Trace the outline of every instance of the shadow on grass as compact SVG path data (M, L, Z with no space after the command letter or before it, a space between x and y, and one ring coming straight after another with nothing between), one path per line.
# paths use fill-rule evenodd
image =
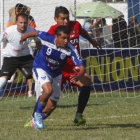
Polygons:
M77 107L77 104L74 104L70 105L57 105L57 108L66 108ZM28 110L29 109L33 109L35 107L33 106L27 106L25 107L21 106L23 107L19 107L19 109ZM86 106L99 106L104 104L89 104ZM1 111L1 110L0 109L0 111Z
M19 107L19 109L28 110L32 109L33 111L34 107L35 106L30 106L26 107Z
M52 125L53 128L49 128L49 126L48 124L45 128L45 131L47 128L47 131L57 130L61 131L61 130L65 131L70 130L74 131L73 130L79 131L80 130L93 130L97 129L112 128L120 128L118 127L123 128L131 128L129 127L134 128L138 128L136 129L140 128L140 124L98 124L96 125L85 125L81 126L67 125ZM57 127L59 128L56 128Z
M78 104L74 104L70 105L57 105L57 108L66 108L77 107ZM89 104L86 106L98 106L103 105L105 104Z

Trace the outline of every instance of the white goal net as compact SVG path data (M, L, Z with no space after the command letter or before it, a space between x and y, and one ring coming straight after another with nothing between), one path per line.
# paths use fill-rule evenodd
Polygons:
M1 9L0 14L0 22L1 28L0 33L6 28L9 18L9 14L8 12L10 8L14 7L17 3L21 3L31 8L30 14L34 19L37 26L36 29L40 30L47 31L51 25L55 24L54 17L54 13L55 7L61 5L67 7L70 11L70 19L73 20L75 19L80 22L82 26L89 34L92 38L99 42L102 47L102 50L98 50L92 47L92 46L88 41L81 37L80 36L80 40L81 54L86 67L86 71L91 75L92 84L91 85L91 92L93 92L96 97L101 96L107 97L108 96L117 97L115 96L124 97L137 97L140 95L139 90L140 92L140 70L139 66L140 54L139 56L140 50L140 11L139 7L140 3L139 1L136 2L132 0L124 1L126 0L101 0L103 1L95 0L55 0L51 1L37 0L23 0L0 0ZM28 90L27 83L25 78L18 69L17 71L15 80L10 83L7 83L5 87L0 91L0 97L19 97L19 95L25 95L25 99ZM73 89L67 82L63 87L63 91L66 93L78 91L78 89ZM33 84L32 89L34 93L34 82Z

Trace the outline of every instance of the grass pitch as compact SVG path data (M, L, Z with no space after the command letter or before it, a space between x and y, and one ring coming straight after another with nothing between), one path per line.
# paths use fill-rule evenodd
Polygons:
M99 96L98 98L93 94L91 94L88 104L84 112L84 115L87 121L86 125L82 126L73 126L73 119L76 111L78 94L73 93L71 94L66 94L62 95L61 99L56 109L49 118L45 120L45 127L42 131L37 131L32 128L25 128L23 127L27 119L31 116L35 102L35 97L29 98L23 96L15 98L10 97L6 99L4 98L0 100L0 140L139 140L140 138L140 97L135 98L117 97L109 97Z

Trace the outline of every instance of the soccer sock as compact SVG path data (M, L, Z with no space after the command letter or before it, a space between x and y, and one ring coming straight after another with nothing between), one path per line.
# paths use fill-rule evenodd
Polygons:
M28 91L29 94L32 94L32 91Z
M30 97L32 96L32 91L28 91L27 95Z
M42 113L42 111L44 108L46 104L44 102L40 102L38 99L38 104L35 112L40 113Z
M40 98L38 98L38 99L35 106L32 116L34 117L34 113L37 112L38 113L42 113L42 111L44 108L46 104L46 103L40 101Z
M40 98L40 96L37 100L37 101L35 105L34 110L32 114L32 117L34 117L34 113L35 113L38 106L38 102Z
M49 116L45 113L42 113L42 118L43 120L47 118Z
M79 94L78 101L77 113L78 113L82 114L87 104L90 94L90 86L83 86L83 88L82 86Z

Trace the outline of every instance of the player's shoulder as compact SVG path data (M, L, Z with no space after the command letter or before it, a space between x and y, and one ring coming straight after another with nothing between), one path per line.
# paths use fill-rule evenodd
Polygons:
M37 37L41 38L40 39L51 43L54 44L55 37L53 37L55 36L47 32L41 31L40 31L37 33Z
M13 25L11 26L6 28L6 31L12 31L17 30L17 25Z
M78 31L82 28L80 23L77 21L70 21L69 24L70 30L76 29L74 30L77 31Z
M17 25L13 25L11 26L6 28L4 32L8 35L11 35L16 33L17 31Z
M82 25L77 21L70 21L69 24L72 25L78 25L76 26Z
M48 33L53 34L54 34L55 30L58 26L57 24L53 25L52 25L48 31Z

